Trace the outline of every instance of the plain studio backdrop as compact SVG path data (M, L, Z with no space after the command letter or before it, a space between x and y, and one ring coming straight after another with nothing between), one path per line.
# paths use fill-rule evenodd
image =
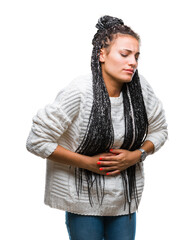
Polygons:
M139 72L149 81L158 97L162 100L169 128L169 138L164 147L156 154L146 159L145 166L145 187L137 216L137 240L167 240L178 239L194 240L193 226L194 204L193 190L194 176L193 138L194 132L193 95L193 61L194 47L192 2L187 0L183 1L168 0L158 1L151 0L121 1L100 0L96 1L22 0L15 1L5 0L0 2L0 68L1 90L0 98L1 102L0 134L1 148L1 167L0 182L1 186L0 211L1 225L0 238L4 240L10 239L31 240L37 239L58 240L68 239L65 223L65 212L45 206L43 202L44 198L45 170L46 160L27 152L25 145L31 127L33 115L47 104L53 102L58 92L63 88L75 77L90 72L90 62L92 46L91 42L96 30L95 25L99 17L106 14L121 18L141 36L141 54L139 62Z

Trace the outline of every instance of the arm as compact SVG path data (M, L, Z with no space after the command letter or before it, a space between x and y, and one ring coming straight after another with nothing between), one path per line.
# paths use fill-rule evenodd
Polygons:
M54 152L47 158L53 161L64 164L70 165L76 167L83 168L99 174L104 175L105 173L99 170L99 166L97 163L99 159L100 156L106 157L104 156L110 156L114 154L110 153L104 153L90 157L91 156L88 156L73 152L66 149L59 145L58 145Z
M102 154L90 157L88 156L73 152L61 146L57 143L57 138L60 137L64 130L63 131L63 127L60 134L52 131L48 128L45 129L40 126L45 125L45 124L42 119L39 123L39 124L34 120L37 123L34 123L31 131L26 144L27 150L34 154L43 158L46 158L55 162L56 162L69 165L76 167L83 168L97 173L102 175L106 174L99 170L99 166L97 163L100 156L107 156L114 155L111 153L102 153ZM51 125L54 127L53 122ZM57 131L61 131L58 128ZM56 139L52 139L55 137Z
M80 93L79 89L71 84L71 86L61 91L57 96L55 100L52 104L47 105L44 109L40 109L37 114L33 119L32 127L26 143L27 150L36 155L43 158L47 158L53 161L81 168L87 169L96 173L103 174L99 169L97 164L99 156L95 156L91 157L72 152L59 145L58 144L58 140L62 135L68 128L73 121L74 117L78 114L80 106ZM104 153L105 156L112 155L111 153Z
M143 88L142 88L144 96L145 103L148 119L149 124L148 129L148 134L143 145L141 146L148 154L152 154L159 150L164 144L167 139L168 133L167 129L167 125L164 112L161 101L156 97L151 87L144 78L143 81ZM129 167L139 162L141 154L140 150L136 150L132 152L127 150L121 149L113 149L112 153L115 153L115 156L109 157L105 157L100 159L100 165L103 172L108 173L108 175L115 175L119 173Z
M143 89L144 96L146 109L147 113L149 126L148 127L148 134L145 140L145 141L149 141L153 143L154 145L154 149L152 153L156 152L163 146L166 141L168 137L168 132L166 119L165 114L162 103L156 96L152 88L146 80L144 78L144 85L145 85Z
M73 166L81 168L86 168L88 159L90 157L76 153L73 152L66 149L59 145L58 145L54 152L48 157L48 159L53 161L56 162Z
M141 147L143 149L147 152L148 155L153 153L154 151L154 145L151 141L147 140L146 140ZM141 152L140 154L139 158L140 160ZM137 149L136 151L138 151Z
M58 145L58 139L65 133L68 128L73 122L74 119L77 115L79 113L81 97L81 94L78 88L71 83L69 87L68 85L64 90L60 91L55 100L52 104L47 104L44 108L39 110L35 116L33 117L33 121L30 133L27 140L26 145L27 150L34 154L43 158L48 158L56 149Z
M119 174L122 171L133 165L137 164L140 160L141 155L141 151L137 150L133 151L129 151L124 149L111 149L110 151L115 155L109 156L101 156L99 159L99 166L101 170L101 172L107 175L112 176ZM148 140L144 142L144 144L140 147L143 149L149 154L153 153L154 149L154 144L150 141Z

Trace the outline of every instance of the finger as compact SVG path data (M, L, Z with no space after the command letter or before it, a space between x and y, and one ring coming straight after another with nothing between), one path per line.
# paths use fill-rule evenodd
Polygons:
M111 153L106 153L100 154L99 158L100 157L104 157L113 156L116 154L114 154L110 152Z
M113 156L109 156L103 157L104 156L99 157L99 160L101 161L105 160L103 161L112 161L117 160L117 159L116 155L111 155Z
M109 153L105 153L101 156L107 157L105 156L111 156L116 155L110 152Z
M101 161L103 160L99 161L98 160L97 165L100 167L111 167L115 166L116 168L117 164L117 161Z
M107 166L109 167L100 167L99 170L102 171L107 172L115 170L117 170L119 169L115 166L111 166L113 167Z
M114 154L119 154L123 152L123 150L121 149L110 149L109 151Z
M107 176L116 176L120 174L120 171L118 170L114 170L116 171L111 171L106 173Z

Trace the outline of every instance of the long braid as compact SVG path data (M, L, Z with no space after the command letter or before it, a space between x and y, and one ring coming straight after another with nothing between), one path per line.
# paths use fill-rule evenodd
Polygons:
M125 26L122 20L108 16L100 18L96 27L99 29L92 40L93 48L91 62L91 66L93 78L93 103L86 132L84 137L80 145L75 152L89 156L93 156L105 152L109 152L109 149L113 146L114 140L114 131L111 118L111 105L110 100L102 75L101 65L99 60L100 50L103 47L107 48L114 37L118 33L131 35L135 37L139 40L139 36L135 33L129 27ZM126 149L132 151L140 147L144 141L147 133L148 123L147 116L143 99L138 73L137 69L131 82L123 84L122 90L123 96L124 113L125 121L125 134L123 143L120 149ZM104 176L85 169L75 168L75 181L78 197L82 190L82 174L84 173L87 181L88 195L91 206L93 205L92 194L93 189L95 186L98 201L102 204L104 195L105 180ZM136 164L121 172L123 183L125 202L124 209L127 201L129 205L129 213L131 213L131 201L133 194L135 199L136 205L138 208L138 198L136 184Z

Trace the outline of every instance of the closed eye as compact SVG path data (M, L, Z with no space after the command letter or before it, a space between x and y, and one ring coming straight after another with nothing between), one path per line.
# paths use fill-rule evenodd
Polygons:
M122 57L127 57L129 55L124 54L121 54Z
M130 53L131 55L132 51L128 49L121 49L125 52L127 52L127 54L120 52L122 53L120 53L122 57L127 57ZM135 54L135 58L137 62L139 59L140 52L136 52Z

